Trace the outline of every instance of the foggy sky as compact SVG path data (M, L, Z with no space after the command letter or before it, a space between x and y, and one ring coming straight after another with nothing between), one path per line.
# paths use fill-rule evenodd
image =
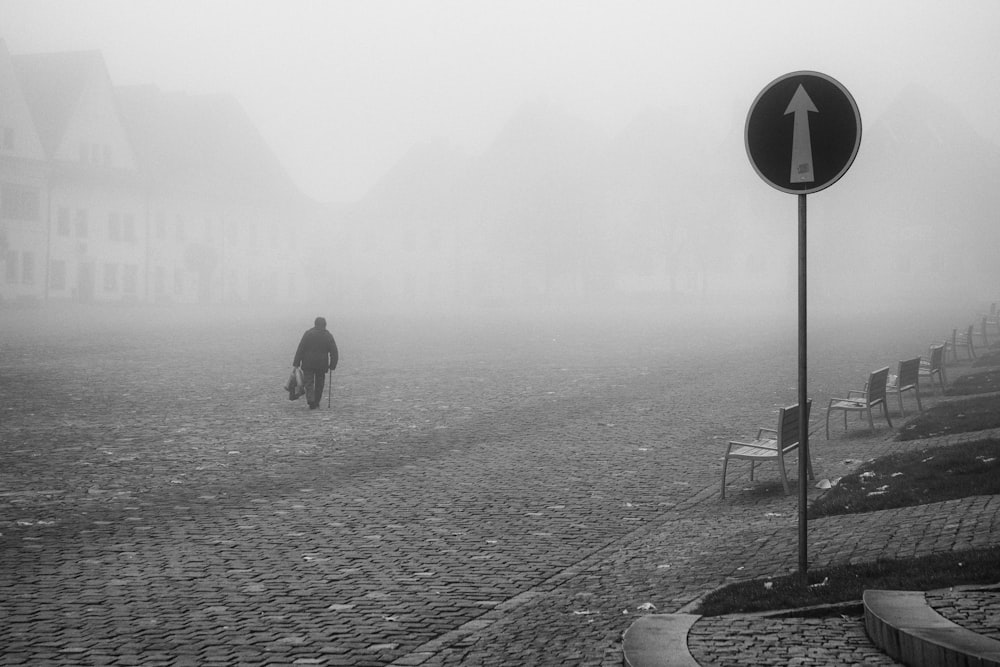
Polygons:
M716 143L731 128L734 114L745 114L757 93L776 77L795 70L816 70L837 78L856 97L864 120L875 118L907 85L916 84L957 104L980 135L1000 144L1000 74L994 42L1000 31L1000 1L970 0L954 3L909 0L829 2L662 1L454 0L347 2L325 0L0 0L0 34L13 54L87 49L102 51L115 85L152 83L167 91L235 94L295 181L306 194L324 202L359 199L414 143L438 139L473 154L484 150L505 122L522 105L541 96L613 135L647 107L676 108L703 124L707 142Z

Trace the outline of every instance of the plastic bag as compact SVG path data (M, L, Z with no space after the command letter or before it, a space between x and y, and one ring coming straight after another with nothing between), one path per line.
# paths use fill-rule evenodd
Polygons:
M296 367L292 371L284 388L288 393L289 400L295 400L305 394L304 376L302 370Z

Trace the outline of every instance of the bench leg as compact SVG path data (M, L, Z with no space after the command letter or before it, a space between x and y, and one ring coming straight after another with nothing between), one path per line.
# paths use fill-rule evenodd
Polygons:
M722 471L721 490L720 498L725 500L726 477L728 462L728 451L724 459Z
M783 485L786 496L790 494L790 493L784 461L782 456L780 456L780 451L778 460L781 478Z

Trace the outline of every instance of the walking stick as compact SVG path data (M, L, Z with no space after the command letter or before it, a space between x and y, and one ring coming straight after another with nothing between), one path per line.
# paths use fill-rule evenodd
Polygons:
M328 410L331 404L332 386L332 369L328 369L327 391L328 395Z

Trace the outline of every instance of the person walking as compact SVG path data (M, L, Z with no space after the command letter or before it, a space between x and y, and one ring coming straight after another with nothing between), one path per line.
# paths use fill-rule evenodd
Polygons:
M326 372L335 370L338 363L339 357L338 349L333 336L327 329L327 323L325 317L316 317L314 323L314 327L304 333L297 348L293 361L293 367L302 369L308 405L310 409L318 408L323 394Z

